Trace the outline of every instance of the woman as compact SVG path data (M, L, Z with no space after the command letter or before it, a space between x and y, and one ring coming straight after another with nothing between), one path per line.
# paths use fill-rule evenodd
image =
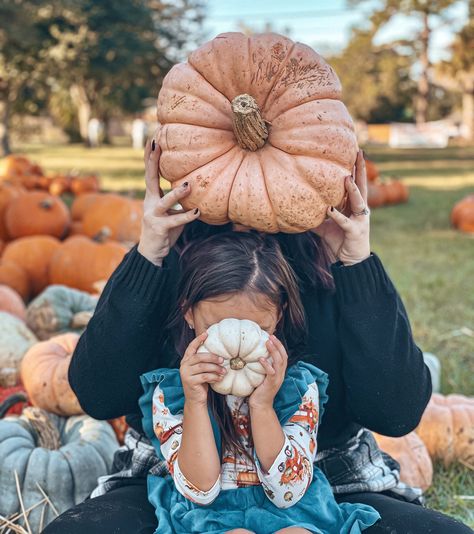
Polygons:
M471 529L444 515L421 506L419 494L400 483L398 467L394 461L379 451L368 429L390 436L402 436L416 427L431 395L431 380L420 350L414 343L406 311L378 257L369 250L369 213L366 207L367 182L362 153L358 154L354 179L347 177L348 209L347 216L333 208L328 209L328 220L313 233L277 236L283 251L299 278L301 296L305 310L308 333L298 350L308 355L308 359L329 375L328 399L324 419L319 431L319 452L316 464L327 476L338 501L364 503L374 507L383 518L368 533L469 533ZM69 380L84 410L97 419L113 418L125 414L131 427L126 447L116 458L116 474L103 479L92 498L62 515L44 531L48 534L58 532L100 534L120 532L151 533L156 529L154 510L147 500L146 475L167 472L143 437L138 401L142 392L139 376L157 367L177 367L178 357L166 326L175 308L178 252L185 243L229 228L208 226L196 221L200 212L175 212L171 207L190 193L190 186L181 187L160 198L158 183L159 149L154 140L145 148L146 180L145 212L140 243L125 258L108 282L92 319L80 340L70 365ZM331 265L331 256L339 260Z

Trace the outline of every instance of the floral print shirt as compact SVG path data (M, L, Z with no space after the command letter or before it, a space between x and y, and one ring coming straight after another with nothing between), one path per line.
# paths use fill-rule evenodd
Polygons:
M185 498L202 505L211 503L221 491L257 485L262 485L266 495L279 508L289 508L301 498L312 481L313 465L317 450L316 439L319 415L319 397L316 382L308 386L298 409L282 428L285 435L285 443L267 473L260 465L256 452L249 441L249 429L250 425L248 399L230 395L226 395L226 401L231 411L233 420L242 445L254 461L243 455L236 455L228 451L224 451L220 477L209 491L202 491L185 478L179 467L178 455L183 429L183 414L172 415L167 407L163 392L158 385L155 389L153 396L153 424L154 432L160 442L160 449L167 462L168 471L172 476L177 489Z

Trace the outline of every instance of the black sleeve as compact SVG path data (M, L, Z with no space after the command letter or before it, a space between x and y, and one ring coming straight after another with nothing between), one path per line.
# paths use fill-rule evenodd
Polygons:
M368 259L358 264L346 267L339 262L332 266L340 317L339 332L343 353L343 377L345 385L347 408L355 421L371 430L387 436L402 436L416 428L432 393L430 372L424 363L422 351L415 345L406 311L378 256L372 254Z
M138 408L137 401L142 392L139 376L156 367L166 367L170 358L165 349L165 337L164 326L175 303L174 291L177 266L176 253L172 250L161 268L154 265L141 255L135 246L124 258L105 286L93 316L79 341L72 358L69 369L69 382L85 412L97 419L109 419L136 412Z

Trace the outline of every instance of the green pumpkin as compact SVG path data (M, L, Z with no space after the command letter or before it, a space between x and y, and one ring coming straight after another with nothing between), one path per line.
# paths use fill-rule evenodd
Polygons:
M107 422L95 420L85 415L66 418L54 415L38 408L26 408L20 417L8 417L0 421L0 514L6 517L21 511L15 483L15 469L18 475L25 509L45 499L37 485L42 488L60 514L84 500L96 486L98 477L109 474L111 470L114 453L119 446L112 427ZM28 521L33 532L40 531L43 504L30 511ZM48 504L44 510L43 527L57 516Z
M97 303L97 297L93 297L88 293L61 285L52 285L47 288L29 304L26 314L26 322L29 327L40 340L46 340L54 336L68 332L73 332L81 334L94 311Z
M0 387L9 387L17 385L19 380L19 370L21 361L24 355L31 346L37 342L37 338L25 324L22 320L6 312L0 311Z

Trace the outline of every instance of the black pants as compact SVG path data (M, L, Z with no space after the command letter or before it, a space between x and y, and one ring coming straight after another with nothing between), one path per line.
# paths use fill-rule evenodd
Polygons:
M43 534L153 534L157 527L154 509L147 499L146 483L125 486L110 492L103 496L88 500L65 512L43 530ZM369 534L473 534L473 530L459 522L438 512L399 500L386 494L366 493L338 496L338 502L365 503L374 507L383 518L363 533Z

